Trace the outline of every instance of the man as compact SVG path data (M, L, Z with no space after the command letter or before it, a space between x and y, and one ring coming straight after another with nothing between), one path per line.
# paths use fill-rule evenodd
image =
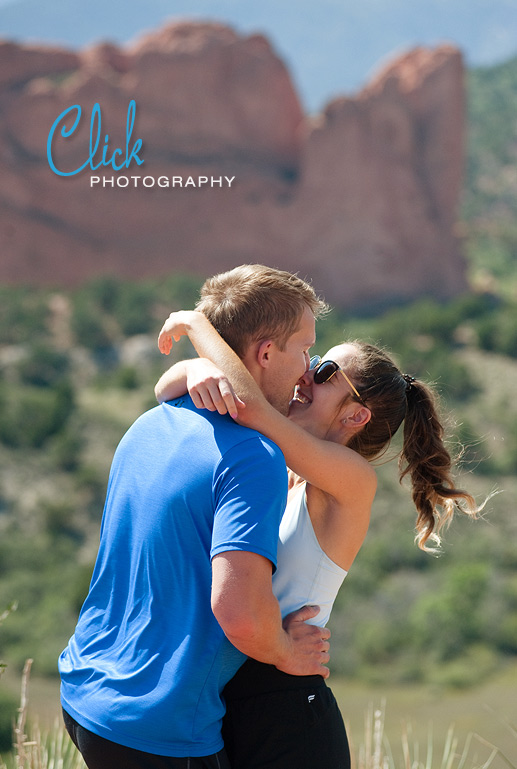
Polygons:
M101 542L89 592L75 632L60 659L63 710L66 726L90 769L110 768L195 769L228 766L219 730L224 709L221 691L248 655L296 675L328 674L328 632L304 623L317 612L309 606L299 611L282 627L279 608L271 588L280 519L285 506L287 486L285 463L278 447L258 433L238 425L228 416L196 409L188 395L155 408L140 417L122 439L113 459L101 531ZM241 357L270 402L285 413L296 382L308 368L308 350L314 343L314 318L325 308L310 286L291 274L259 265L245 265L206 281L198 308L204 312Z

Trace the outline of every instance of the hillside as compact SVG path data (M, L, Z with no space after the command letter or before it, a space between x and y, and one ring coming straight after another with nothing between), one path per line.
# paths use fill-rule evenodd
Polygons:
M517 57L499 66L469 71L467 82L468 123L469 133L463 213L467 238L467 254L474 274L480 283L494 281L499 290L516 295L517 287L517 225L515 221L515 205L517 198Z
M487 676L516 652L517 603L513 583L516 564L513 501L516 492L517 412L512 385L517 373L517 348L512 357L483 349L483 324L494 318L500 325L515 308L486 295L442 305L423 302L367 320L333 314L320 325L318 348L320 352L347 334L382 342L396 351L406 371L437 382L447 407L453 410L457 426L451 425L452 449L465 445L461 483L482 500L496 488L501 492L489 502L484 520L475 523L459 520L446 537L445 553L439 560L418 551L413 542L414 513L407 491L398 487L394 462L379 467L380 485L367 544L348 578L332 624L335 639L334 670L368 679L439 681L464 685L472 681L471 672ZM108 469L114 447L131 421L154 402L151 388L166 364L155 350L155 335L164 316L175 307L192 304L195 284L173 279L166 285L98 282L69 295L40 292L3 292L0 398L0 607L18 600L18 608L0 632L0 658L18 668L27 656L34 657L36 674L56 675L56 658L71 631L87 586L95 553ZM435 637L437 622L444 631Z

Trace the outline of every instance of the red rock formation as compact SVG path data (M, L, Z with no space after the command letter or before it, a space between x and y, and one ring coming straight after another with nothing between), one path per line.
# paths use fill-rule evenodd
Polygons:
M417 49L391 64L355 99L340 99L330 104L323 117L309 135L304 152L304 179L297 202L307 229L299 247L304 256L318 264L322 284L326 284L342 271L349 285L343 286L345 302L383 297L412 296L428 292L436 296L450 296L465 288L464 266L454 233L462 176L463 142L463 84L461 55L452 48L443 47L433 51ZM308 245L314 232L324 233L321 244ZM314 207L315 195L322 204Z
M0 45L0 281L71 285L103 273L136 278L184 270L204 275L253 260L297 271L312 278L315 285L334 303L350 306L427 294L446 298L465 288L464 263L453 231L460 189L463 146L463 79L460 53L450 47L414 51L392 63L356 98L335 100L318 119L305 119L287 71L262 36L242 37L222 25L183 23L164 28L123 49L105 43L77 54L59 50L26 48L8 42ZM80 103L84 114L73 138L63 139L56 133L54 156L58 169L72 171L87 161L91 111L97 102L102 112L102 149L105 134L110 134L109 147L124 147L129 101L137 104L132 143L141 137L143 165L115 173L110 167L62 178L51 171L47 158L47 136L56 118L69 106ZM145 188L130 181L136 175L156 180L160 177L235 177L231 187ZM91 175L130 179L127 188L90 186Z

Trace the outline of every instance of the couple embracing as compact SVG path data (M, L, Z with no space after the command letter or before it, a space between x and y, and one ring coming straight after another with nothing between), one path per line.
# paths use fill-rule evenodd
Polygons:
M140 417L122 438L113 459L101 529L100 547L90 587L74 633L60 659L62 705L66 727L90 769L282 769L350 768L346 731L336 702L327 684L330 632L325 628L338 591L366 535L377 480L370 461L382 452L403 424L402 473L410 475L417 514L417 543L439 542L439 529L448 522L459 499L468 514L476 514L473 498L453 486L449 456L432 392L426 385L400 372L384 350L357 342L338 345L321 360L308 357L315 340L315 318L327 309L308 284L290 273L259 265L245 265L206 281L197 311L172 313L158 338L162 352L170 352L172 340L188 334L200 358L178 363L163 375L155 390L160 404Z

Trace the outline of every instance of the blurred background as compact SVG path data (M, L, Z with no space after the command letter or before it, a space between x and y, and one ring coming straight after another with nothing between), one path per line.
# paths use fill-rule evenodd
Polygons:
M205 276L250 260L298 271L332 302L335 310L318 325L318 354L346 337L365 338L392 349L405 371L436 383L447 414L451 452L461 454L460 483L482 501L495 490L480 521L454 520L439 558L420 552L414 544L414 513L408 490L397 483L395 446L379 467L380 484L368 539L345 583L332 618L334 686L353 734L361 733L368 704L385 702L386 729L392 746L400 743L401 720L410 720L416 740L426 743L430 721L438 743L454 721L461 744L475 731L515 762L515 698L517 683L517 526L514 512L517 487L517 223L517 1L447 0L298 1L204 0L99 3L95 0L0 0L0 611L16 606L0 625L0 660L8 666L0 682L0 753L9 751L21 669L26 658L34 658L30 708L43 722L58 713L57 658L72 631L91 576L111 456L125 428L153 402L153 384L169 363L158 356L155 339L168 312L193 305ZM152 177L236 176L232 188L91 188L88 171L66 179L53 174L47 163L47 137L53 121L68 106L81 103L85 118L75 138L56 143L56 155L63 168L74 169L87 159L89 114L97 102L114 146L123 146L128 100L136 101L135 137L142 137L145 173ZM476 753L485 761L491 750L477 741ZM184 342L174 355L193 354Z

